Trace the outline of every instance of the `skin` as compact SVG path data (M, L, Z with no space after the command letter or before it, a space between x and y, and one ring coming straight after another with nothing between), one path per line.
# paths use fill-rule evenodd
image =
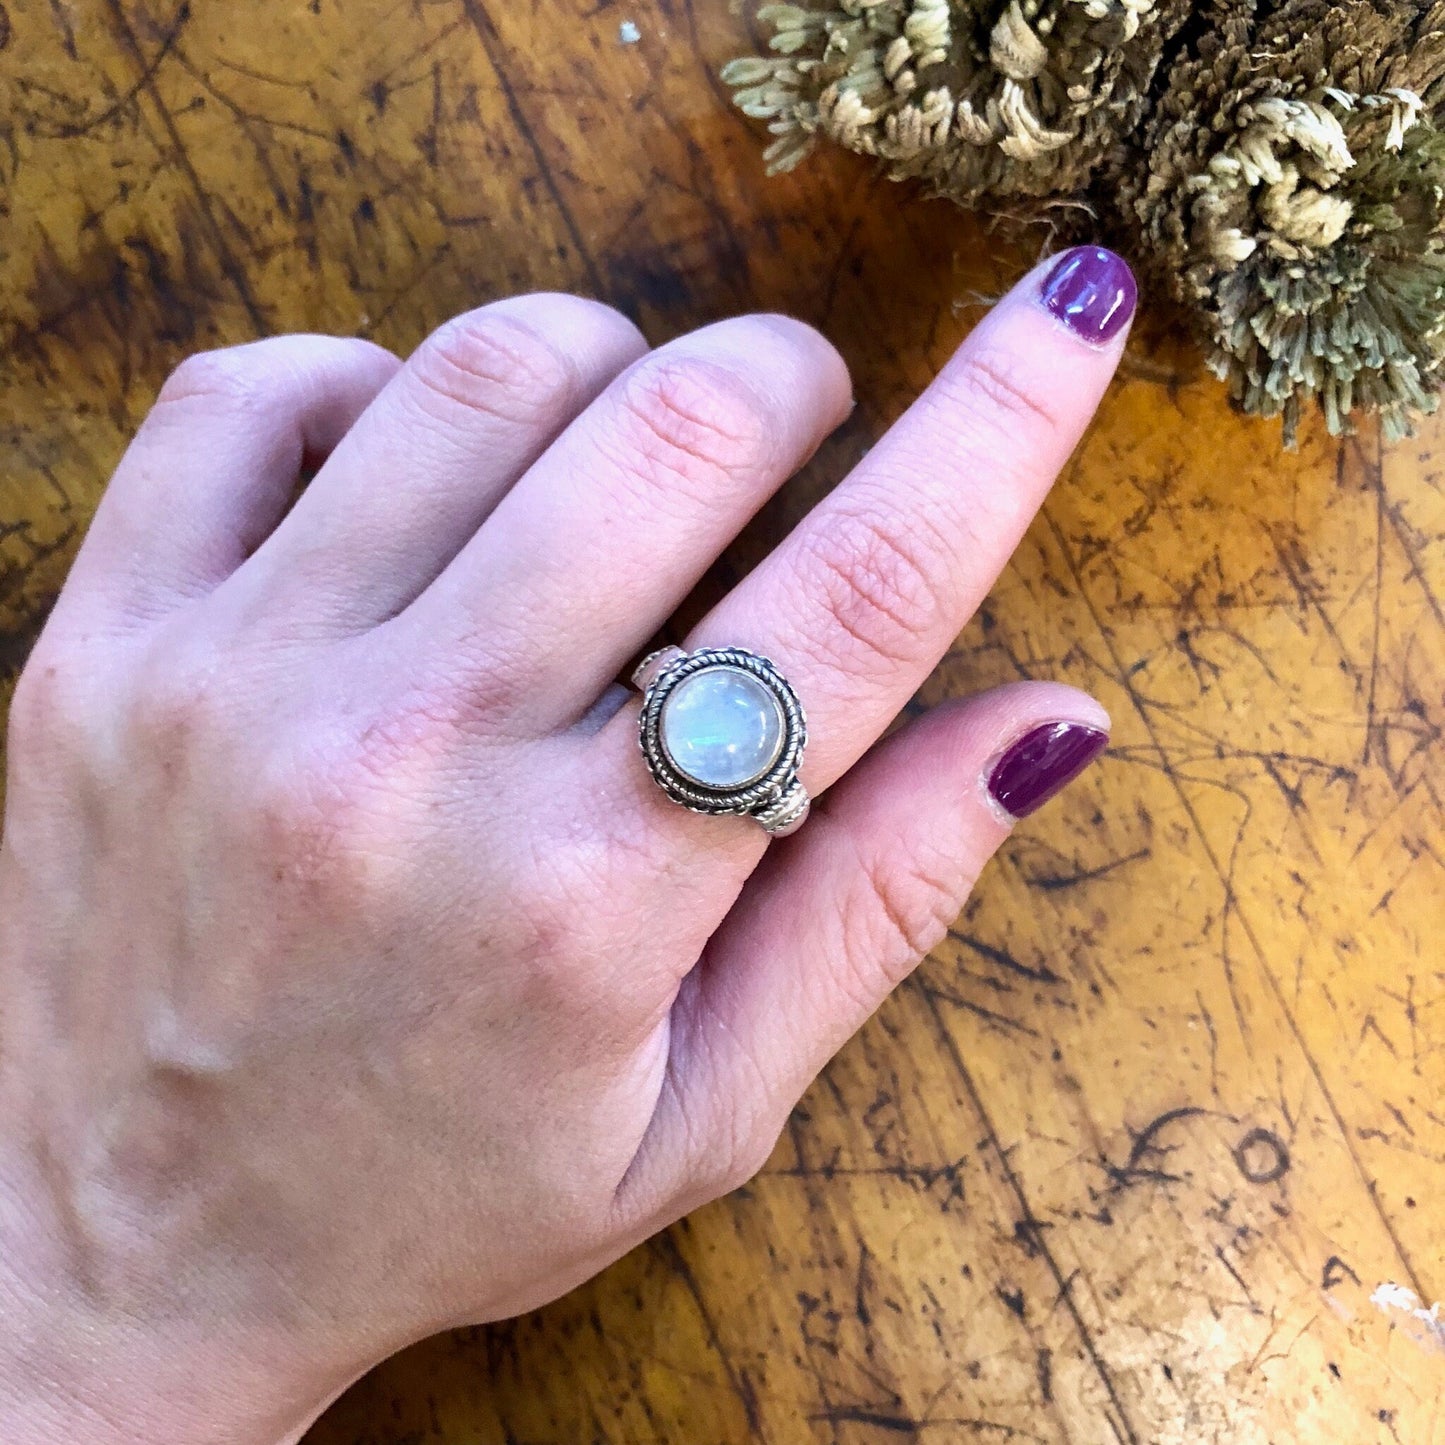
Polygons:
M1026 683L942 707L874 746L991 587L1091 416L1123 344L1087 345L1039 305L1037 273L1003 301L866 460L686 640L765 652L795 684L811 719L803 779L819 802L801 833L773 845L749 819L698 817L668 802L636 752L637 701L614 683L741 526L851 409L845 365L817 332L780 316L731 319L650 351L629 321L599 304L558 295L512 298L453 320L404 363L364 341L289 336L191 359L171 378L119 468L13 701L0 899L0 1436L11 1445L275 1445L296 1440L336 1392L390 1351L447 1325L506 1317L556 1298L662 1226L755 1173L807 1083L953 922L982 867L1013 825L984 785L993 759L1041 722L1108 723L1096 702L1052 683ZM288 511L299 474L320 469Z

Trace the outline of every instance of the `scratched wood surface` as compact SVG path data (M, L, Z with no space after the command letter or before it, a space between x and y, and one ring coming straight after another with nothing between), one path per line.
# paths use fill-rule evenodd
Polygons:
M1440 742L1445 696L1445 424L1387 452L1371 431L1338 445L1315 428L1285 457L1270 426L1238 420L1180 346L1139 341L1095 428L987 605L923 693L924 702L1014 677L1062 677L1097 692L1116 718L1114 749L1092 779L1015 835L946 944L839 1058L805 1100L764 1174L533 1318L427 1341L362 1382L313 1432L312 1445L826 1442L1444 1442L1445 1331L1406 1309L1445 1296L1445 827ZM116 455L170 367L189 350L295 328L366 333L403 352L456 310L526 287L576 288L622 305L656 341L730 311L780 307L822 326L853 363L861 404L853 420L743 542L734 569L779 535L905 405L1021 263L961 216L882 182L853 158L824 158L784 181L763 180L755 135L726 105L715 67L747 43L747 19L724 0L568 8L527 0L0 0L0 675L13 681Z

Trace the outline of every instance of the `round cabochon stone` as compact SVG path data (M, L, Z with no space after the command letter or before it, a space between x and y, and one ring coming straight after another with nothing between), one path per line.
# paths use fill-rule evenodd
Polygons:
M660 716L660 740L670 760L688 779L707 788L727 790L743 787L763 777L780 757L785 739L785 717L779 700L763 682L739 668L721 665L700 670L681 680L666 697Z

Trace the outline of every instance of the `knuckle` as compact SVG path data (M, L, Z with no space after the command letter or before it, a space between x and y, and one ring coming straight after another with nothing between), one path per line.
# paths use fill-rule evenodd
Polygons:
M242 412L252 410L263 404L265 399L264 370L257 367L247 348L233 347L194 354L184 359L163 384L153 410L162 413L177 408L196 408L219 412Z
M990 429L1013 435L1020 427L1043 428L1051 434L1063 430L1063 420L1039 384L1036 374L1023 365L1019 357L1004 347L984 345L974 349L966 349L958 360L954 383L969 423L989 425Z
M763 400L734 369L709 359L660 356L636 369L623 381L620 398L623 425L619 442L627 449L626 468L647 484L684 482L699 493L721 481L749 478L772 460L774 446Z
M16 682L8 714L9 747L17 755L33 756L38 750L53 751L80 726L85 710L84 669L63 651L42 641L35 648Z
M146 747L153 750L151 755L172 762L207 736L218 732L224 716L224 704L219 694L222 684L215 669L195 664L183 657L175 656L139 669L132 717Z
M566 863L552 857L542 864L536 853L502 866L507 879L508 909L504 925L508 956L516 969L520 1007L582 1039L604 1044L615 1039L628 1015L627 991L617 971L619 934L610 925L611 913L593 906L593 896L582 889Z
M880 1002L880 993L892 988L947 935L957 918L965 891L954 876L942 874L918 856L901 857L891 852L876 860L862 860L862 883L850 899L843 918L850 974L859 994L858 1002L870 1011Z
M419 690L411 696L391 701L361 726L346 751L344 764L354 782L383 794L404 794L419 784L420 779L446 766L445 755L460 734L465 719L461 700L442 692Z
M295 886L312 895L324 893L352 908L359 899L358 879L342 864L348 853L343 843L355 826L352 798L346 790L312 775L274 769L253 788L250 809L261 857L269 859L276 882Z
M762 1171L776 1146L791 1099L785 1086L780 1090L775 1060L764 1062L741 1034L721 1043L698 1009L698 991L685 982L671 1011L671 1046L674 1058L685 1057L691 1062L682 1076L670 1062L663 1089L678 1132L677 1156L680 1162L680 1196L691 1208L746 1185ZM734 1053L728 1064L746 1069L748 1077L726 1091L690 1088L685 1079L710 1076L717 1062L705 1056L720 1046Z
M387 347L368 338L356 336L339 337L327 336L307 338L314 345L322 345L333 352L336 357L359 367L370 367L388 379L400 369L402 363L397 355Z
M776 1146L781 1128L760 1113L734 1112L730 1117L728 1131L704 1157L710 1161L708 1184L711 1192L718 1195L725 1194L746 1186L764 1169Z
M660 1020L656 1010L672 970L671 935L663 948L649 926L656 918L658 875L647 870L655 850L638 836L628 839L596 818L573 814L570 809L545 805L534 812L526 839L518 838L503 865L514 956L525 961L527 988L538 1009L549 1016L576 1021L593 1039L614 1039Z
M451 657L438 663L438 671L425 690L398 705L390 722L376 724L368 736L381 746L394 734L414 740L422 732L438 739L480 742L504 739L516 724L516 715L532 694L535 675L525 641L508 633L492 617L483 617L457 634L450 649Z
M615 1004L615 992L603 986L604 974L593 965L581 936L585 923L570 911L566 896L536 883L521 884L510 906L509 930L513 946L512 954L521 970L521 995L529 1012L554 1020L577 1019L593 1037L610 1032L607 1021Z
M829 664L865 667L880 662L891 666L912 662L920 652L920 638L929 637L946 610L938 578L948 575L938 545L922 523L880 507L863 507L830 516L827 527L809 528L800 565L803 585L799 593L821 606L822 622L810 630L811 642Z
M406 850L396 847L395 822L361 767L310 765L277 759L252 783L248 795L249 830L258 856L268 861L274 883L292 896L308 913L322 920L341 920L349 930L360 927L388 937L407 905Z
M543 838L534 845L524 879L519 880L519 916L526 921L531 953L543 961L554 960L565 953L588 962L591 972L601 978L619 943L628 937L631 910L625 900L637 891L629 883L626 866L610 854L600 838Z
M580 392L580 379L574 362L545 335L517 318L492 309L484 309L450 320L434 333L409 364L426 408L452 421L459 411L515 425L552 424L570 407Z

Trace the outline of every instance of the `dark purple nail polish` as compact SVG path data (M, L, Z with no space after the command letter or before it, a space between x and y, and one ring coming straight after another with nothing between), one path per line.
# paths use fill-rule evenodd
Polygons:
M1106 249L1093 246L1080 246L1063 254L1043 282L1040 295L1045 307L1084 340L1096 344L1107 343L1126 325L1133 314L1137 303L1137 286L1131 270L1121 257Z
M1108 743L1108 734L1100 729L1073 722L1057 722L1035 728L1008 748L995 765L989 777L988 786L995 801L1014 818L1021 818L1035 811L1068 784L1102 753Z

